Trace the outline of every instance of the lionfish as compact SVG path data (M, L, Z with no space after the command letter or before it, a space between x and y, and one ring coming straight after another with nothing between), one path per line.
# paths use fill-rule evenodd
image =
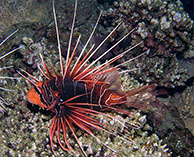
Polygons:
M0 107L4 110L2 111L7 112L7 110L5 106L6 105L7 105L6 101L0 96ZM3 40L0 42L0 47L11 37L17 32L18 32L18 29L16 30L9 35ZM1 60L14 52L15 52L21 47L17 47L19 48L16 48L8 52L1 56L0 55L0 60ZM1 76L0 79L18 79L14 77L9 77ZM0 71L6 69L13 67L14 66L7 66L9 67L4 67L0 68ZM0 87L0 90L8 91L12 91L9 89L5 89L7 88Z
M88 156L82 147L75 130L75 126L93 136L96 140L101 141L94 135L93 130L101 130L111 134L113 134L107 130L105 125L98 121L95 117L102 115L104 111L112 111L119 112L130 115L129 112L121 108L121 105L131 106L136 107L141 106L140 101L138 101L138 96L148 93L154 89L155 84L140 87L136 89L133 89L127 92L122 92L121 87L120 74L119 70L122 65L135 59L144 54L142 54L124 63L114 66L113 63L124 56L128 52L135 48L143 42L140 42L118 55L101 64L96 66L98 61L132 33L134 29L124 36L119 41L106 51L99 57L90 63L88 62L91 58L115 31L120 26L122 22L119 23L105 38L96 48L92 45L86 53L86 49L96 29L98 23L103 12L101 12L93 29L86 43L81 51L74 65L73 62L81 36L80 34L73 49L71 46L76 16L77 4L77 0L75 2L74 14L67 51L65 63L62 57L56 14L54 0L52 2L57 39L61 73L60 75L55 71L54 66L50 63L51 71L40 53L40 57L45 70L39 64L38 67L44 78L44 80L39 80L27 72L21 69L17 72L26 79L33 87L28 91L27 96L29 102L54 113L50 126L50 143L53 154L54 152L54 143L58 143L62 149L75 153L68 141L67 136L68 130L71 131L76 141L84 155ZM62 134L64 138L62 142L60 137ZM101 143L108 147L107 145L102 142ZM54 140L56 136L57 140Z

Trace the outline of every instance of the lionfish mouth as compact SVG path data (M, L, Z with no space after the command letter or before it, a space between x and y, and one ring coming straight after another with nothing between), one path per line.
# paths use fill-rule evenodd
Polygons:
M65 64L62 57L62 53L60 44L58 27L55 8L53 0L53 11L57 37L58 48L60 63L61 74L57 74L52 64L50 64L52 71L50 71L41 54L40 56L45 70L45 72L40 65L38 67L45 79L45 81L41 81L23 70L17 72L26 79L32 86L27 95L28 101L52 112L55 114L51 121L50 130L50 142L52 151L54 154L54 146L57 142L63 150L75 153L67 138L68 131L72 132L74 138L84 155L87 156L77 135L76 136L75 126L82 130L83 130L93 137L100 143L115 153L117 152L94 135L93 130L103 131L114 136L116 136L109 127L97 120L100 114L108 117L112 117L104 113L104 111L109 111L120 112L124 114L131 115L128 111L121 108L121 105L132 106L138 108L142 103L137 98L149 93L154 89L155 85L150 85L141 87L125 92L121 91L120 72L119 71L121 66L145 54L144 53L130 60L115 66L111 64L121 58L127 53L144 42L142 41L133 46L122 53L108 60L101 64L96 66L96 63L130 35L136 29L134 28L100 56L89 64L88 63L91 58L101 47L114 32L118 29L122 22L119 23L104 39L95 49L93 44L86 53L86 50L98 24L102 14L101 12L93 29L86 43L83 48L79 53L79 55L74 65L72 62L74 58L81 36L80 34L73 49L71 46L72 44L72 36L73 36L77 7L77 0L75 2L74 14L66 57ZM153 100L154 96L150 94L147 100ZM120 138L123 140L131 142L129 138ZM63 140L61 142L61 136L63 136ZM99 110L94 109L98 106Z

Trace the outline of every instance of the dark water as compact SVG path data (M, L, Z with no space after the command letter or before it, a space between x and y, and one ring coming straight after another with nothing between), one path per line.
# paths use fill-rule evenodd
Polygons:
M182 4L183 3L185 11L188 12L189 15L192 20L194 20L194 1L192 0L181 0Z

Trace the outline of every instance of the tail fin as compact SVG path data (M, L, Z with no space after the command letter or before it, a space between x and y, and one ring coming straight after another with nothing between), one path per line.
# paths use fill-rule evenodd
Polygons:
M139 109L143 109L144 110L150 108L148 107L152 107L152 105L155 101L155 97L154 90L156 86L156 84L150 84L152 85L143 86L135 89L129 90L131 91L126 92L127 101L126 105L129 106Z

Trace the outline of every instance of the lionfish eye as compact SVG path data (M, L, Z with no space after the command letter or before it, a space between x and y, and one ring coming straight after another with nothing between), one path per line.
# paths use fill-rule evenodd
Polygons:
M63 100L64 99L59 99L59 103L60 101L62 104Z

